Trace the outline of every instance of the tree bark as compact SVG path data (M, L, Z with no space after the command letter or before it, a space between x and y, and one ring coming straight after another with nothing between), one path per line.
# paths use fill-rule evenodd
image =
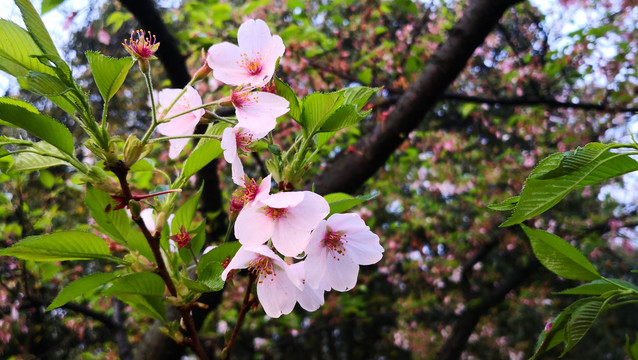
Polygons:
M462 17L450 31L446 40L437 50L420 76L401 97L393 111L389 114L385 122L372 133L358 141L354 151L340 154L323 172L312 181L318 194L338 192L352 193L384 165L388 158L423 120L426 113L431 110L449 86L457 77L465 67L472 54L496 25L505 11L522 0L476 0L470 2Z

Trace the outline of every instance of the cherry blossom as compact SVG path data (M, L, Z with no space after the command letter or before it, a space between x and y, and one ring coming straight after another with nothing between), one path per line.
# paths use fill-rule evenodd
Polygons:
M324 217L328 215L330 210L327 201L318 194L308 191L300 192L281 192L263 198L252 206L246 207L239 213L235 226L235 235L242 245L255 246L260 245L271 239L274 247L285 256L295 256L303 252L307 245L312 231Z
M296 288L296 299L300 306L307 311L314 311L324 304L324 289L321 287L313 288L305 284L306 270L306 263L303 261L290 265L301 277L304 284L303 289Z
M305 260L307 267L314 270L307 274L306 281L312 288L322 288L326 290L332 288L338 291L346 291L353 288L356 284L359 269L359 265L369 265L377 262L382 258L383 248L379 243L379 237L371 231L358 214L335 214L326 220L322 220L313 232L306 250L307 256Z
M237 196L243 201L245 205L255 206L256 204L260 204L261 199L269 196L270 188L271 187L272 175L269 175L263 179L257 180L245 177L244 178L241 185L243 189L239 191L242 192Z
M226 42L214 45L208 50L207 62L213 71L213 77L222 82L232 85L248 85L252 87L260 87L265 84L272 78L277 60L285 51L285 47L281 38L276 35L271 35L270 30L264 21L251 19L243 23L239 28L237 36L239 46Z
M156 41L155 35L152 35L149 30L147 37L142 29L135 31L131 31L130 39L126 40L126 38L122 44L130 55L136 59L144 59L146 60L154 58L154 53L158 50L160 43ZM134 35L137 35L137 39L134 39ZM105 31L102 28L100 31L101 32ZM106 35L108 36L108 32Z
M167 122L161 123L157 126L157 131L166 136L185 136L192 135L196 127L205 111L204 109L198 109L171 119ZM198 107L202 106L202 101L198 92L192 86L187 86L184 94L178 99L170 110L163 117L168 118L177 115ZM168 108L182 91L181 89L164 89L158 93L160 110ZM179 155L188 142L189 138L180 138L178 139L170 139L169 157L173 159Z
M275 254L271 249L264 245L259 246L251 247L242 246L238 251L222 273L221 278L225 281L230 271L236 269L248 268L257 278L257 296L267 315L274 318L290 313L293 309L297 300L297 292L304 288L300 277L302 269L298 267L291 267Z
M224 151L223 155L226 161L231 164L232 170L232 178L236 185L244 186L244 176L243 166L240 160L238 150L241 150L245 152L249 152L253 151L249 147L252 143L265 135L260 134L256 135L249 130L236 125L235 127L225 129L222 135L221 143L221 147Z
M231 101L236 110L238 122L238 126L249 129L260 138L275 128L277 117L284 115L289 111L289 102L284 98L269 92L240 90L232 92Z

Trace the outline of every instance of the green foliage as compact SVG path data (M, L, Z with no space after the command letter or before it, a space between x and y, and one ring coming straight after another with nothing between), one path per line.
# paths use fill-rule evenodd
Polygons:
M329 216L336 213L342 213L362 203L370 200L376 197L377 194L362 195L354 197L348 194L344 193L333 193L324 196L325 200L329 203L330 207L330 212Z
M562 154L555 154L542 161L530 175L521 193L520 198L511 217L500 226L504 227L518 224L527 219L541 214L554 206L570 192L584 186L599 183L626 173L638 170L638 163L627 154L610 152L609 150L618 146L610 145L606 146L598 143L592 143L582 148Z
M118 276L110 273L95 273L76 280L68 284L57 296L47 308L46 312L62 306L80 296L86 296L99 287L110 282Z
M210 140L202 143L201 141L185 161L183 171L180 178L185 181L213 160L221 156L223 151L218 140Z
M286 99L289 103L289 114L295 121L299 122L301 114L301 106L300 101L296 94L290 87L290 86L277 77L275 75L274 80L277 95L278 95Z
M24 129L33 135L53 145L63 152L74 157L74 141L72 135L66 127L52 118L45 115L34 112L31 105L12 99L0 98L0 120L10 124Z
M14 0L16 4L20 9L24 22L29 32L44 54L50 55L59 56L54 44L39 15L29 0Z
M122 85L131 67L135 64L135 60L131 57L116 59L103 55L97 52L89 51L85 53L92 72L95 82L106 104L108 103Z
M592 280L601 279L600 275L589 261L574 247L556 235L540 230L530 228L522 224L521 226L530 240L534 253L538 259L547 269L564 278L575 280Z
M46 261L80 260L97 259L102 259L122 263L121 260L110 255L109 248L103 239L93 234L79 231L66 231L43 235L32 236L25 238L19 242L8 248L0 249L0 255L5 256L14 256L18 258L27 260Z
M116 204L109 194L88 184L85 199L85 204L89 209L92 217L95 221L100 231L122 244L127 244L130 227L130 220L124 209L113 210Z

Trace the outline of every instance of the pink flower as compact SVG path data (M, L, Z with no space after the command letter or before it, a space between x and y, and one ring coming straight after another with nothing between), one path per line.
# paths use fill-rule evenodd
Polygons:
M272 243L277 250L285 256L295 256L303 252L307 245L312 231L324 217L328 215L330 210L327 201L318 194L307 191L300 192L286 192L278 193L265 197L250 207L245 207L238 216L235 226L235 235L241 244L248 246L257 246L265 243L268 239L272 239Z
M235 183L240 186L243 186L245 181L244 176L243 166L240 160L238 150L241 150L245 152L249 152L253 151L249 147L252 143L265 135L260 134L256 135L249 130L238 126L225 129L222 135L221 143L221 147L224 151L223 155L226 161L232 165L232 178Z
M276 35L271 36L270 30L264 21L251 19L243 23L239 28L237 36L239 46L226 42L214 45L208 50L207 62L213 71L213 76L218 80L231 85L248 85L252 87L259 87L265 84L272 78L277 60L285 51L285 47L281 38Z
M192 135L196 127L205 111L204 109L199 109L176 117L164 123L160 123L157 128L158 132L166 136L185 136ZM198 92L192 86L187 86L186 91L166 114L165 118L171 117L197 107L202 106L202 100ZM158 93L160 111L169 107L173 102L182 90L180 89L164 89ZM181 138L179 139L170 139L169 158L174 159L179 155L189 140L188 138Z
M225 281L230 271L234 269L239 269L248 268L251 272L257 276L257 296L267 315L274 318L290 313L294 308L296 301L296 292L303 288L300 277L299 268L293 268L287 264L265 245L259 245L261 246L251 247L242 246L238 251L222 273L221 278Z
M275 128L277 117L284 115L289 111L289 102L282 97L268 92L254 91L243 91L234 91L231 96L231 101L235 108L238 121L238 126L248 129L258 135L259 139Z
M133 30L128 41L125 38L123 45L128 53L137 60L142 59L151 59L154 57L154 53L158 50L160 43L156 41L156 37L149 32L147 37L144 32L144 31L140 29L135 32ZM108 44L110 40L110 36L101 28L98 34L99 41L103 43ZM134 35L137 35L137 40L134 39ZM105 35L109 37L107 41Z
M298 287L296 290L296 299L302 308L308 311L313 311L317 310L320 306L324 304L324 291L322 287L314 289L306 284L301 291ZM302 283L305 283L306 271L305 265L307 264L303 261L290 265L302 278Z
M379 243L379 237L371 231L357 214L335 214L326 220L322 221L313 232L306 250L307 256L305 261L307 269L313 269L306 275L306 282L313 288L322 288L326 290L332 288L338 291L346 291L352 289L356 284L359 269L359 265L368 265L378 262L381 258L384 250Z

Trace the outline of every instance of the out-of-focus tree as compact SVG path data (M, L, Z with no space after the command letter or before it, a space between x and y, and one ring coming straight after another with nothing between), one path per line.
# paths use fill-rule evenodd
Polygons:
M546 321L574 299L551 294L577 284L572 281L556 279L538 265L523 233L514 229L497 229L504 218L486 208L520 191L532 167L547 155L599 140L610 128L627 126L636 113L636 7L624 1L557 3L554 11L581 13L592 21L572 24L573 32L561 32L560 22L525 1L386 1L284 2L184 1L179 8L157 8L155 2L137 0L105 5L102 18L90 26L110 33L112 56L123 56L117 45L137 22L160 37L167 81L182 87L185 69L200 64L200 51L222 40L235 40L237 26L248 17L265 19L288 47L278 74L301 95L310 91L330 91L358 83L382 88L371 107L374 112L356 128L336 134L332 149L318 155L315 178L308 185L320 193L343 192L362 195L377 191L377 197L358 209L380 238L386 251L382 263L364 270L354 291L329 294L325 306L314 314L300 311L279 319L266 319L258 312L250 312L234 354L238 358L461 358L499 359L529 357ZM65 339L69 345L81 343L97 357L109 357L108 340L126 348L127 342L117 340L118 329L131 322L107 310L110 305L94 299L63 312L43 314L41 310L56 292L56 282L77 272L93 273L96 269L55 268L2 258L4 268L22 267L23 278L3 277L1 292L7 300L1 330L9 340L3 349L8 355L29 354L54 357L80 356L73 353L45 353L51 344ZM607 276L624 277L635 260L635 239L627 231L636 226L636 211L625 211L609 199L599 199L599 187L587 187L583 192L570 195L549 214L534 219L534 226L563 235L589 257ZM81 204L45 201L71 186L60 180L69 174L40 172L18 181L3 173L4 215L3 239L8 242L37 231L52 221L64 222L82 215ZM582 341L567 357L622 358L626 333L637 317L628 309L619 309L601 320L589 335L597 342ZM240 277L224 291L224 299L206 299L211 307L198 315L205 345L213 352L221 348L225 329L237 320L236 301L244 285ZM130 342L140 358L177 358L182 351L146 321L139 321L140 326L128 327ZM132 111L146 101L142 90L127 86L111 110L122 115L121 132L130 132L148 115ZM78 36L70 47L77 49L103 47L95 36ZM207 182L212 199L219 199L219 187L228 188L231 181ZM201 205L209 215L222 210L220 202L210 201ZM262 159L255 159L248 171L260 175ZM296 124L281 124L279 142ZM199 175L216 177L216 167L210 167ZM78 325L84 318L71 315L82 314L96 323ZM211 80L206 91L219 86Z

